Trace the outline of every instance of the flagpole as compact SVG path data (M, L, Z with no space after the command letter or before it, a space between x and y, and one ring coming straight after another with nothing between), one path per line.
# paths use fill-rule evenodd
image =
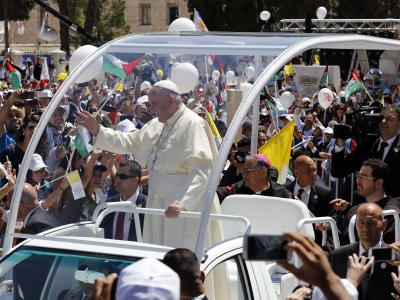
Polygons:
M96 117L99 112L101 112L102 109L107 103L111 98L112 94L115 92L115 86L119 86L118 85L123 83L121 82L125 79L121 79L118 83L119 84L114 85L114 87L110 94L107 96L106 101L105 99L103 103L100 107L94 114L94 117Z
M65 174L69 174L68 173L70 169L73 157L76 149L73 149L73 150L70 157L67 168Z
M205 62L205 66L207 78L207 82L209 82L209 78L207 64L208 64L207 61L207 56L206 54L204 58Z

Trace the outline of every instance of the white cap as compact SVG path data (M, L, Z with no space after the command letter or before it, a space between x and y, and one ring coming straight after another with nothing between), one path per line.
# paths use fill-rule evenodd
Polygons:
M145 95L141 97L137 99L137 100L136 104L139 105L140 105L146 102L150 102L148 100L148 95Z
M316 124L318 125L315 125L315 128L320 128L323 133L325 129L325 127L321 125Z
M51 91L49 90L44 90L38 93L38 98L51 98L53 96Z
M42 157L38 154L34 153L29 166L29 169L33 171L37 171L43 168L47 168L47 167L44 163Z
M174 271L158 260L153 258L143 258L137 262L128 266L121 271L118 279L116 295L117 300L145 299L160 300L180 300L180 280L178 275Z
M303 96L302 101L306 101L311 102L311 101L308 97L304 97Z
M158 82L153 86L158 87L160 87L169 90L178 94L180 94L178 87L177 88L176 84L169 80L163 80Z
M281 116L284 116L288 121L292 121L292 117L288 114L284 114Z
M169 64L173 64L173 61L170 61Z
M152 86L150 82L146 81L145 81L141 83L140 88L141 93L142 91L147 89L151 89Z
M124 132L129 133L127 132L131 132L138 129L136 127L130 120L126 119L117 124L116 129L116 131Z
M325 133L332 134L333 134L333 129L330 127L328 127L323 130L324 135Z

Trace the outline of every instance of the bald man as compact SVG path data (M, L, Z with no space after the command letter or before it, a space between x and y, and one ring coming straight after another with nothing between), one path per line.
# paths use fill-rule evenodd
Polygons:
M375 203L366 203L361 205L357 208L356 219L356 224L357 234L360 241L344 246L338 248L332 253L331 265L334 272L341 278L346 278L348 266L348 257L354 253L358 255L358 257L363 256L368 257L368 250L372 248L387 248L387 245L381 240L382 232L386 229L387 222L384 218L382 208ZM383 261L375 261L373 269L373 273L364 277L358 287L359 295L359 299L368 300L378 299L383 300L393 299L390 293L396 293L391 276L391 272L397 273L397 267L392 266ZM395 261L400 260L400 255L396 253Z
M56 227L61 225L57 219L50 213L39 205L39 202L36 191L31 184L25 183L22 191L18 214L19 220L24 221L21 229L21 233L30 234L37 234ZM11 189L7 197L7 200L10 204L14 190L14 189ZM18 243L23 240L17 240Z
M301 156L297 157L293 165L293 172L296 179L295 181L282 185L287 189L295 196L299 198L308 208L313 215L317 217L330 216L334 211L329 202L335 199L335 194L333 190L320 184L316 183L316 172L317 170L316 165L313 159L302 154Z

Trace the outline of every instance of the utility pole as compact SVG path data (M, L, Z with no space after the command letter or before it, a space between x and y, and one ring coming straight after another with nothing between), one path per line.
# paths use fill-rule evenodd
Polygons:
M6 49L10 48L9 42L9 38L8 19L8 3L7 5L8 0L3 0L5 1L4 6L4 30L5 48Z

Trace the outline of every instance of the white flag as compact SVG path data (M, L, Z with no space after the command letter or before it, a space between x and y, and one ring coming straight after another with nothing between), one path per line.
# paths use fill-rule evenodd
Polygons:
M194 22L197 31L207 31L208 33L208 30L199 12L195 9L194 10Z
M40 80L45 82L47 83L50 79L49 75L49 71L47 62L47 58L45 57L43 57L42 71L41 72Z
M18 29L18 33L19 35L23 35L24 33L25 27L24 29L24 24L22 20L18 20L17 23Z
M45 24L47 17L47 10L44 15L43 20L41 27L40 34L43 34L45 26Z
M66 175L66 177L69 183L70 183L71 189L73 196L74 200L75 200L86 197L86 196L82 183L80 176L77 170Z

